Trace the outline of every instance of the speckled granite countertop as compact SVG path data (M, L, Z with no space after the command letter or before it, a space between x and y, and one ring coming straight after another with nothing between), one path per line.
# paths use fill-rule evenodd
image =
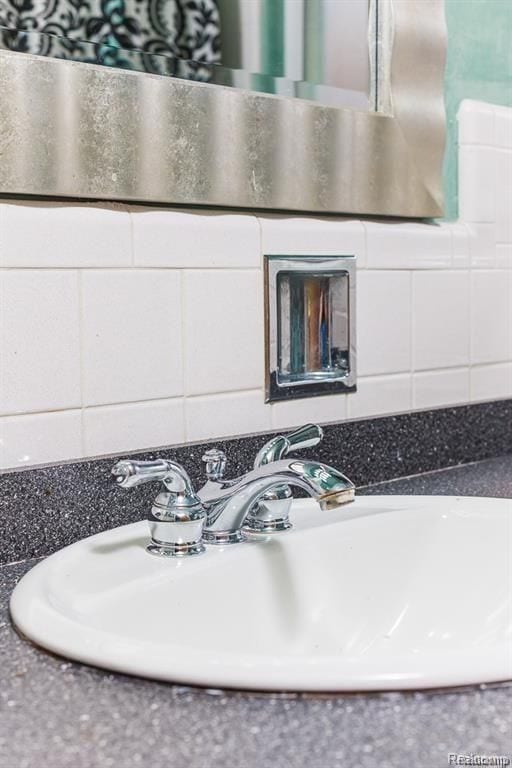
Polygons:
M442 768L448 765L448 753L512 755L512 687L472 688L460 692L325 696L275 696L188 689L113 674L66 661L38 650L18 637L11 626L7 609L9 596L16 582L36 561L0 567L0 768L13 768L209 768ZM512 456L368 487L363 493L429 493L512 497Z

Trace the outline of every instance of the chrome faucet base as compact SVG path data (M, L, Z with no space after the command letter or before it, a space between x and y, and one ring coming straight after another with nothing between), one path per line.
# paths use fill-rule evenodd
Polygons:
M247 539L246 538L242 529L234 531L203 531L203 541L209 545L222 545L235 544L243 542Z
M146 547L146 551L151 554L156 556L169 558L170 557L182 557L200 554L205 551L205 547L201 542L197 543L177 544L167 544L153 542Z
M289 516L292 500L292 493L290 488L286 485L275 488L272 492L265 494L262 499L253 506L247 516L242 529L247 533L272 533L286 530L293 527L289 520Z
M293 527L288 518L279 520L280 519L273 519L265 522L256 518L247 519L247 523L243 527L243 533L248 535L253 534L271 534L291 529Z

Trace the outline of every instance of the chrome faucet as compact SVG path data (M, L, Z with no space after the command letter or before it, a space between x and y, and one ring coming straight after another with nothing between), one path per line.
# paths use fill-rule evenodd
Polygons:
M289 513L293 498L291 489L289 485L277 486L265 494L250 511L243 528L249 532L270 533L290 528ZM308 424L289 434L275 437L265 444L257 455L254 464L254 469L282 459L292 450L299 450L317 445L323 438L323 431L318 425Z
M159 460L149 462L119 461L112 470L118 484L125 489L154 480L162 481L164 488L154 501L148 521L152 537L147 551L163 556L180 556L196 554L204 551L204 544L231 544L243 541L247 532L268 533L290 528L288 517L291 501L290 486L301 488L318 501L321 509L334 509L354 499L355 489L353 483L335 469L318 462L293 458L281 459L291 448L317 444L322 437L321 428L308 425L290 436L275 438L264 446L256 458L257 467L241 477L225 481L226 456L223 452L215 449L206 452L202 459L206 465L207 483L195 494L189 477L181 466L171 461Z
M178 556L198 554L204 551L202 540L202 530L207 516L200 501L194 493L191 481L185 470L178 464L164 459L152 461L141 461L121 460L111 469L118 485L127 489L152 481L161 481L164 487L157 496L152 506L148 521L151 537L151 541L147 548L150 553L163 556Z

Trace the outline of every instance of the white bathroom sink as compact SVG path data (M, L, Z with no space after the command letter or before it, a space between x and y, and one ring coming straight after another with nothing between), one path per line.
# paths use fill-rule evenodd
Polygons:
M209 547L204 555L182 559L163 559L147 554L148 529L145 522L120 527L70 545L34 567L18 584L11 599L11 616L21 632L41 646L66 657L116 671L185 684L269 690L330 691L426 688L512 680L512 501L504 499L410 496L362 496L339 510L322 512L313 500L296 500L292 509L293 529L261 540L224 547Z

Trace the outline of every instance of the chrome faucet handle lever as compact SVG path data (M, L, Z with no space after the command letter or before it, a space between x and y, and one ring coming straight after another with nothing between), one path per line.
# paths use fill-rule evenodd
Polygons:
M169 557L197 554L204 551L202 537L206 514L201 502L194 492L191 481L185 469L175 462L161 459L154 461L137 461L123 460L116 463L112 469L112 473L120 487L127 489L152 481L160 481L164 486L157 496L147 517L151 538L147 550L152 554Z
M289 450L293 448L296 450L315 446L320 443L323 438L323 429L318 425L310 423L303 426L291 433L285 435L290 447Z
M266 443L260 450L254 462L254 469L274 461L280 460L285 457L289 452L315 446L323 440L323 431L320 426L313 424L306 424L293 432L275 437Z
M205 464L206 473L208 480L213 481L220 480L223 478L226 466L227 460L226 454L221 449L210 449L202 456L202 460Z
M247 517L244 528L245 532L260 533L270 533L285 530L291 527L289 515L292 499L292 491L288 485L282 485L274 488L263 496L254 506ZM313 424L306 424L293 432L286 435L277 436L266 443L259 452L254 463L255 469L282 459L293 451L315 446L323 439L323 431L320 426Z

